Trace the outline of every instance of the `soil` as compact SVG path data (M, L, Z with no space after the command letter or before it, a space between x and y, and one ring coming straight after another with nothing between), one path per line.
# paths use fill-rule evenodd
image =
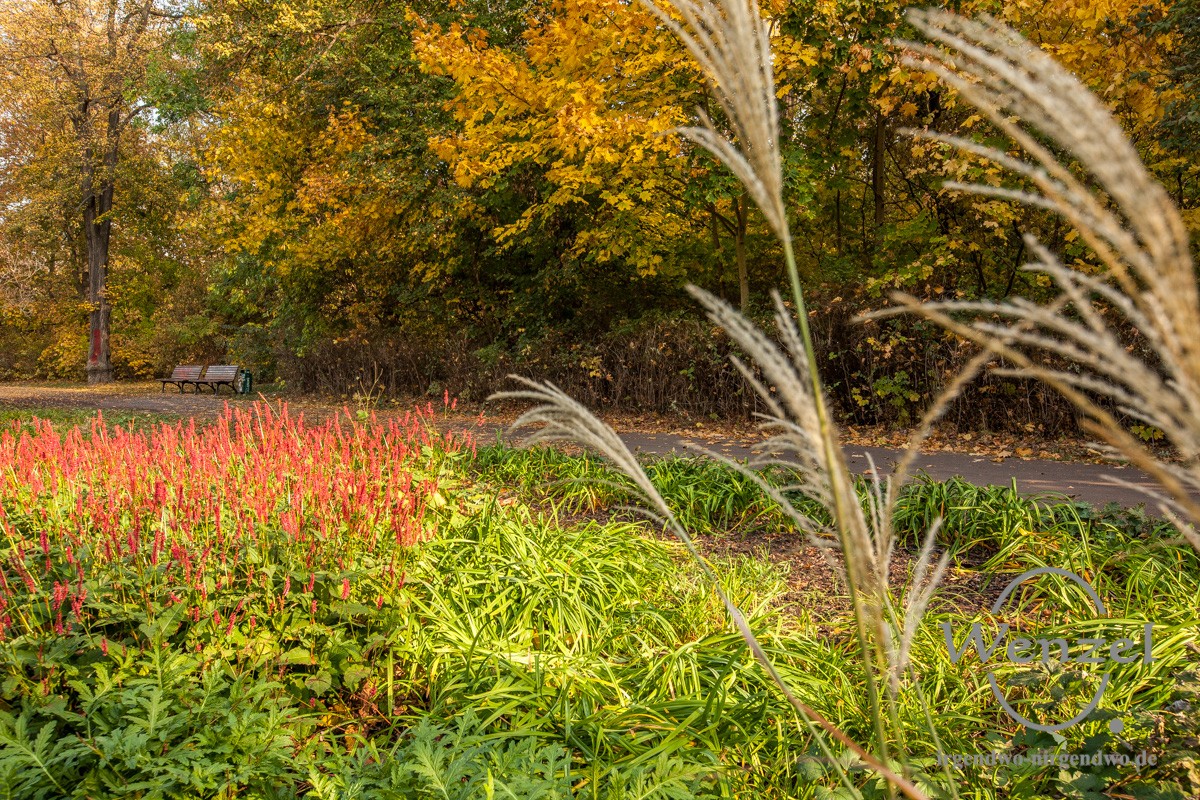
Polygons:
M788 591L781 599L781 607L790 613L804 615L822 627L847 618L851 610L844 578L836 554L810 543L805 536L791 534L752 535L739 539L720 537L706 537L699 542L705 556L738 555L765 557L785 571ZM1003 589L1006 582L979 570L978 565L969 563L952 564L946 570L931 603L931 612L941 608L958 611L989 608ZM917 561L916 553L898 548L893 551L889 566L889 586L907 587L913 577Z

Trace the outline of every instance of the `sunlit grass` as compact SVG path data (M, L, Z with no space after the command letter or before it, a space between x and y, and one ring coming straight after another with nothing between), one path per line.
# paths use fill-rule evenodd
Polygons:
M24 431L33 432L37 427L38 420L48 422L55 428L62 431L78 427L86 433L90 433L93 421L99 417L109 429L119 427L143 430L164 422L174 422L179 419L178 415L153 412L115 409L98 412L93 408L66 408L58 406L38 407L0 408L0 429L7 429L15 423Z

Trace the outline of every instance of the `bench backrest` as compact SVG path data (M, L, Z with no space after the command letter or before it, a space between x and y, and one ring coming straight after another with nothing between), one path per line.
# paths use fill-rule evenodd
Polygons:
M173 370L171 376L171 380L197 380L201 377L202 367L198 365L177 365Z
M236 379L239 368L237 365L213 365L208 367L204 374L204 381L232 381Z

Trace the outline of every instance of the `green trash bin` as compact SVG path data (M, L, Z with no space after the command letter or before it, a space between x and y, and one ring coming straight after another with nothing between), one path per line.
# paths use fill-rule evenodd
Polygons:
M251 394L253 390L253 376L251 371L243 370L241 374L240 394L247 395Z

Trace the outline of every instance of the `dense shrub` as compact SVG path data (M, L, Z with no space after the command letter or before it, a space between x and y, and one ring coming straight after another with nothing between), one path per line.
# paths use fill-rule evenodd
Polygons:
M636 412L681 413L705 417L746 418L763 409L728 358L737 353L721 331L692 312L622 322L592 337L553 330L511 343L476 340L461 331L409 335L379 330L322 342L297 355L280 348L271 355L268 369L296 390L339 395L370 394L439 395L447 388L475 401L508 386L506 376L515 373L547 378L590 407ZM812 320L818 355L828 387L843 420L865 424L910 424L975 352L921 319L901 318L863 324L853 318L871 306L825 297L823 309ZM1043 386L985 374L951 408L947 420L965 429L1022 430L1031 424L1051 433L1073 432L1075 415L1069 404Z

